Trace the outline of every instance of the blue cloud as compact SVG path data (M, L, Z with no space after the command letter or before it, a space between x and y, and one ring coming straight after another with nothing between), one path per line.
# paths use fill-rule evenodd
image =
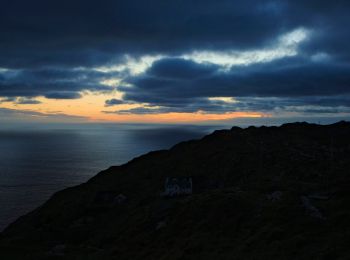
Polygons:
M117 99L110 99L105 101L105 105L106 107L118 105L125 104L129 103L123 100Z

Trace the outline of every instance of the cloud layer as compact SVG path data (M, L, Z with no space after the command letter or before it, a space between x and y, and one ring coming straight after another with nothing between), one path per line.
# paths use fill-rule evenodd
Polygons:
M3 3L0 12L0 98L11 99L18 104L36 104L36 97L42 96L51 99L79 99L85 91L106 92L117 90L123 94L123 99L109 99L104 103L107 108L125 104L134 104L132 109L107 110L108 113L131 114L149 114L179 112L225 113L235 111L263 111L267 113L290 112L317 114L349 113L350 104L350 48L348 44L350 36L350 1L301 0L237 1L230 0L216 1L212 0L178 1L158 0L102 1L82 0L72 1L14 0Z

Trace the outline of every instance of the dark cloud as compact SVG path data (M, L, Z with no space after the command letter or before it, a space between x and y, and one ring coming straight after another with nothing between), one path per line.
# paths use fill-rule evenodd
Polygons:
M299 19L304 24L313 29L314 33L312 41L305 43L304 51L310 53L324 52L329 54L336 59L346 62L349 62L350 56L350 49L347 43L350 35L350 18L349 14L350 8L350 2L345 0L334 1L334 2L323 0L313 0L309 1L290 1L288 10L289 12L290 19Z
M248 97L242 98L238 98L231 102L221 100L203 99L205 98L187 100L189 101L180 105L158 106L149 105L149 106L113 111L104 111L105 113L116 114L142 114L177 113L191 113L198 112L210 114L221 114L231 112L259 112L272 113L276 114L290 112L297 112L300 114L325 114L350 113L350 96L345 97L338 97L329 99L324 97L316 97L284 98L252 98Z
M115 73L105 73L92 70L78 70L56 69L35 69L31 70L11 70L0 73L1 76L0 81L0 96L7 97L15 97L19 96L24 97L29 97L44 96L48 98L59 99L71 99L80 98L79 92L84 90L97 91L110 91L111 87L101 84L101 81L109 79L115 75Z
M154 72L153 66L142 76L130 78L129 83L133 84L133 87L119 87L124 93L124 99L147 104L169 107L175 106L180 108L187 104L194 102L199 98L222 97L269 97L292 98L294 102L298 103L299 101L305 104L308 100L315 105L319 102L328 103L339 101L343 103L348 101L342 100L329 99L332 96L345 95L350 95L350 65L342 64L317 63L307 60L287 59L266 64L261 64L248 66L234 67L228 71L223 71L218 68L212 67L209 70L207 65L195 64L191 61L175 59L166 59L166 60L154 63L157 73ZM178 73L167 70L173 67L172 63L175 63L175 67L186 68L188 77L173 77ZM158 68L162 64L166 69L162 70ZM183 71L180 75L186 75ZM202 73L205 69L206 73ZM317 99L314 97L322 97Z
M167 106L160 106L148 105L141 107L133 108L124 110L110 111L104 111L105 113L126 114L147 114L170 113L174 112L179 113L192 113L200 111L204 113L224 113L232 111L241 111L246 109L241 105L244 103L239 103L241 104L231 102L227 102L220 100L212 100L201 98L193 98L184 102L176 104L170 104Z
M73 2L68 0L52 1L36 0L32 1L15 0L3 2L0 12L0 29L2 33L2 40L0 44L0 67L18 68L40 66L93 66L119 60L124 53L137 55L153 53L167 53L173 54L202 49L245 49L256 48L268 45L277 36L301 26L320 29L321 35L329 35L321 38L327 46L336 41L341 45L341 40L330 41L338 36L345 40L344 32L348 32L348 27L343 25L349 22L348 13L349 1L295 1L272 0L266 1L250 0L242 1L224 0L220 1L210 0L180 1L162 0L145 1L141 0L120 1L108 0L101 2L93 0L78 0ZM345 41L341 46L348 48Z
M0 104L2 103L11 102L15 104L38 104L42 103L38 100L32 98L22 97L8 97L0 99Z
M261 3L253 0L241 1L224 0L219 2L211 0L191 1L182 0L178 1L159 0L145 1L140 0L120 1L107 0L102 3L97 1L87 0L70 1L66 0L52 1L37 0L33 1L14 0L3 3L0 13L1 20L0 27L3 40L0 44L1 50L7 49L0 53L0 66L6 67L41 66L48 63L52 65L78 66L83 64L89 66L108 62L125 53L139 54L160 52L165 53L176 53L193 49L247 48L260 46L273 38L278 34L299 25L297 21L284 21L282 13L267 10L260 7ZM283 19L283 28L278 24Z
M77 99L81 97L81 94L80 94L76 92L69 91L66 91L62 92L50 92L46 94L45 95L46 98L53 99Z
M123 100L117 99L110 99L105 101L105 106L108 107L117 105L126 104L130 103L131 102L127 102Z
M298 47L298 57L258 64L236 67L226 70L214 64L200 64L193 61L177 58L165 58L155 62L143 75L131 76L122 75L127 86L118 87L124 94L123 100L106 100L106 106L118 105L122 102L148 103L149 107L118 112L123 113L143 113L188 111L220 112L253 109L258 110L307 106L333 107L340 111L349 104L347 98L350 94L350 48L348 44L350 35L350 2L343 0L336 1L316 0L270 0L266 1L254 0L239 1L229 0L178 0L135 0L123 1L107 0L100 2L91 0L77 1L12 0L3 2L0 11L0 97L20 97L33 98L39 96L57 99L70 99L79 98L82 91L108 91L112 88L100 83L117 75L93 70L90 67L114 65L125 61L125 53L135 58L145 55L163 54L173 57L194 51L209 50L230 50L241 51L273 47L278 37L297 28L307 28L311 33L310 38ZM230 104L208 101L209 97L235 97L241 102Z
M265 97L261 98L243 97L238 98L235 100L241 104L246 104L246 108L252 108L255 110L270 111L275 108L280 109L285 109L289 107L301 107L310 106L323 108L328 107L334 108L341 107L350 107L350 95L346 95L344 96L313 96L295 97L289 98L291 97L277 98Z
M195 79L200 77L207 76L216 71L220 67L210 64L199 64L190 60L186 60L178 58L166 58L155 62L152 65L147 71L146 74L153 77L163 78L170 79L178 80L185 79Z

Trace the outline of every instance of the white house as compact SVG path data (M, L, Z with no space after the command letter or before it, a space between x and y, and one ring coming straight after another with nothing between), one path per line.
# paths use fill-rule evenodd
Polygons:
M167 177L165 183L165 192L162 194L165 196L171 196L169 197L184 195L188 195L192 194L192 178L190 177Z

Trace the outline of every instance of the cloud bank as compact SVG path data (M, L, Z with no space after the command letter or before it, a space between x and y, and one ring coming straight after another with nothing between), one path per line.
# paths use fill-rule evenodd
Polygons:
M330 114L349 113L350 103L350 49L349 44L350 32L349 1L341 0L336 2L319 0L301 1L276 0L264 1L253 0L241 1L226 0L176 1L161 0L99 1L46 1L40 0L26 1L14 0L3 3L0 13L0 29L2 33L0 44L0 97L22 104L36 104L36 97L45 97L49 99L80 99L86 91L97 93L119 91L123 97L106 100L105 107L116 109L107 113L127 114L188 113L224 113L236 111L262 111L268 113ZM116 110L122 104L132 104L137 107Z

